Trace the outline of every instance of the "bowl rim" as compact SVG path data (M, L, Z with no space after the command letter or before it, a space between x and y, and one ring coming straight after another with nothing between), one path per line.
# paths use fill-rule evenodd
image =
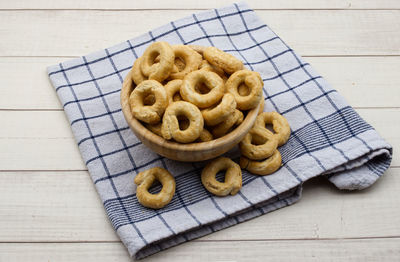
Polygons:
M123 82L120 96L122 111L125 118L132 131L138 136L141 136L145 139L149 140L150 143L157 144L169 150L183 151L198 152L207 151L227 144L234 143L237 138L247 133L253 125L256 119L260 105L263 100L262 98L256 108L249 110L242 123L234 129L234 130L223 136L213 140L205 142L187 143L185 144L167 140L155 134L149 130L138 120L132 115L129 100L130 95L133 89L133 81L131 75L131 69L126 76Z

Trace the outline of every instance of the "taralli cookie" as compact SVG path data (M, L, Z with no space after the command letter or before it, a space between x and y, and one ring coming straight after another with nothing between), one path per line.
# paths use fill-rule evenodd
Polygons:
M206 129L204 127L200 134L199 138L194 141L196 142L205 142L213 140L213 138L212 134ZM182 130L186 130L189 127L190 121L186 120L187 119L182 120L178 117L179 124L179 128Z
M257 116L254 126L268 130L266 127L266 124L272 124L275 134L273 134L277 137L278 141L278 146L280 146L286 143L290 136L291 132L289 124L287 120L283 116L276 112L263 112Z
M145 51L140 62L140 67L143 74L152 80L156 80L160 82L168 78L172 70L174 65L175 57L174 52L171 46L166 42L155 42L149 46ZM159 61L157 64L154 60L159 56Z
M145 125L146 127L147 128L152 132L157 135L162 137L161 131L161 127L162 123L160 121L159 123L153 124L147 124Z
M203 60L199 68L200 70L204 70L213 72L218 74L224 81L224 83L227 79L227 78L224 71L220 68L216 66L211 65L207 60Z
M189 47L184 45L173 45L172 48L174 52L175 58L175 64L176 66L177 64L178 72L169 74L170 79L183 79L185 75L193 71L198 70L199 67L202 62L202 56L195 51Z
M205 46L193 45L188 45L188 47L189 47L201 55L203 55L204 51L206 48Z
M262 113L263 113L264 108L265 104L265 101L263 96L260 102L260 105L258 113L258 115Z
M139 59L136 59L132 67L131 71L131 75L133 82L137 85L139 85L142 81L147 80L147 76L146 78L142 73L141 68L140 70L141 57L137 58Z
M154 80L145 80L138 85L133 91L130 96L129 101L131 108L132 113L134 117L146 123L150 124L154 124L160 121L163 114L168 104L167 95L165 90L163 86L158 82ZM152 94L155 98L155 102L151 105L144 105L144 98Z
M136 190L136 196L140 204L146 207L155 209L159 209L167 205L172 199L174 195L176 186L175 180L173 176L165 169L159 167L155 167L139 173L135 177L134 181L138 186ZM159 181L161 183L162 187L161 191L157 194L153 194L148 191L151 186L155 180Z
M272 156L262 161L250 160L247 158L242 156L240 159L240 168L245 169L254 174L261 175L268 175L273 173L279 169L281 165L281 155L279 151L275 150Z
M202 132L201 132L199 137L198 140L198 141L203 142L205 142L213 140L213 136L207 129L203 128Z
M184 62L179 58L175 58L171 73L176 73L183 69L185 66ZM156 64L160 62L160 56L157 56L154 61L154 64Z
M184 77L180 92L183 99L201 108L205 108L211 106L216 103L220 101L225 92L225 87L222 79L215 73L203 70L198 70L188 74ZM205 84L210 91L205 94L203 94L196 92L195 87L201 84Z
M244 116L242 112L236 109L233 114L230 115L226 120L221 123L217 125L212 129L212 133L214 137L221 137L228 133L235 125L238 125L242 123Z
M215 47L208 47L204 50L203 54L204 58L211 64L221 68L226 72L230 74L242 69L243 65L242 61L241 61L232 55L224 52L221 50Z
M173 103L175 101L181 101L182 99L180 95L180 89L182 85L182 80L178 79L170 81L164 86L164 87L166 91L168 99L169 104Z
M252 128L246 135L239 145L240 150L242 155L252 160L258 160L265 159L271 156L277 148L278 144L278 140L273 133L266 129Z
M232 74L229 78L225 84L228 92L234 96L237 103L237 108L241 110L248 110L257 107L262 97L262 92L263 82L260 80L259 73L247 70L241 70ZM244 96L240 95L238 89L243 82L249 90L248 94Z
M211 141L213 138L212 134L206 129L204 127L200 134L199 138L194 141L197 142L204 142ZM190 123L190 121L186 119L182 119L181 117L178 117L179 125L180 130L185 130L189 127Z
M212 107L208 108L205 109L201 111L205 122L207 126L213 126L218 124L222 122L226 119L231 115L233 114L236 108L236 102L232 94L226 93L223 97L220 103Z
M181 101L177 101L179 102L174 102L168 106L163 116L161 131L163 138L168 140L173 139L178 142L183 143L189 143L195 141L200 135L203 129L204 123L200 110L195 106L189 102ZM178 116L183 116L187 118L190 122L189 126L184 130L180 130L179 125Z
M219 157L206 165L202 171L201 178L202 183L207 190L213 194L219 196L225 196L229 194L234 195L241 189L242 185L242 174L240 166L234 162L230 159L225 157ZM222 183L216 180L216 174L222 170L226 170L225 177L225 181Z

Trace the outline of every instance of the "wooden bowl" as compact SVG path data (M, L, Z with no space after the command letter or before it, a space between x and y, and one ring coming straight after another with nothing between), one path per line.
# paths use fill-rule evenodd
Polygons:
M225 136L207 142L183 144L167 140L155 134L142 125L142 123L133 117L129 103L129 97L134 88L134 84L131 78L131 70L124 80L121 92L121 101L122 111L127 122L134 133L142 142L145 145L157 153L170 159L188 162L196 162L211 159L221 155L231 149L241 141L254 124L260 105L254 109L249 111L243 122L232 131Z

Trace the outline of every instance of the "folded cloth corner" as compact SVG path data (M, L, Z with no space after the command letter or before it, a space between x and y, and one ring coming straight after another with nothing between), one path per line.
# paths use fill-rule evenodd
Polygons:
M306 62L266 25L257 16L244 2L195 14L167 24L142 35L106 49L48 67L48 73L51 81L63 106L83 158L113 226L132 256L139 259L170 247L239 223L296 202L300 197L303 182L313 177L323 175L340 189L363 189L374 183L391 164L392 149L369 124L364 121L342 97ZM203 188L199 175L205 163L181 163L159 156L143 145L130 130L121 112L120 99L121 84L136 58L142 55L146 47L154 41L166 41L172 44L192 44L217 47L241 59L247 68L260 72L264 82L265 111L277 111L286 117L293 132L288 142L280 148L283 166L271 176L255 176L243 170L243 187L237 195L222 198L211 195ZM155 166L165 167L174 175L176 180L176 193L170 204L160 210L151 210L140 205L136 199L133 179L137 173ZM234 159L239 155L236 149L226 154Z

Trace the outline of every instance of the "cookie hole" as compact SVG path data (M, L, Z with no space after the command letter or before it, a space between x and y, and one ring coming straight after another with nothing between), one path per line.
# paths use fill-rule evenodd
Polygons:
M173 99L174 103L176 101L182 101L182 97L180 96L179 92L178 92L173 95Z
M189 119L185 116L183 115L179 115L181 116L178 116L179 129L183 131L187 129L189 127L190 123Z
M143 100L143 105L148 106L150 106L154 104L156 100L154 94L149 94L145 96Z
M161 191L162 187L162 184L158 181L156 180L151 186L148 191L149 191L149 193L153 194L157 194Z
M248 86L243 83L238 86L238 91L239 95L243 96L247 96L249 95L251 90L250 89Z
M209 93L211 89L208 88L207 85L206 86L203 82L199 82L195 87L195 91L201 94L205 94Z
M256 145L262 145L266 143L267 141L267 139L263 137L256 135L252 135L251 144Z
M152 64L159 63L160 61L160 57L159 53L154 53L154 55L153 53L151 57L152 61Z
M179 57L175 57L174 63L178 69L179 72L183 71L185 69L186 65L185 61L181 58Z
M273 128L273 125L271 124L266 123L265 126L265 128L272 132L272 133L276 133L275 132Z
M225 176L226 170L220 170L216 175L216 180L219 182L224 183L225 181Z

